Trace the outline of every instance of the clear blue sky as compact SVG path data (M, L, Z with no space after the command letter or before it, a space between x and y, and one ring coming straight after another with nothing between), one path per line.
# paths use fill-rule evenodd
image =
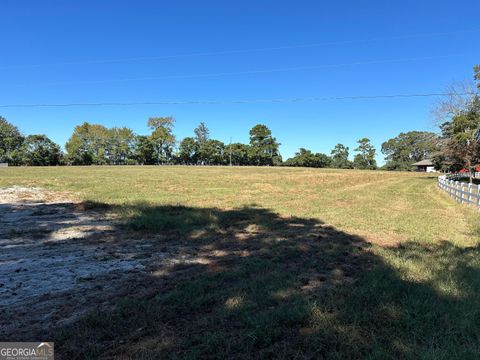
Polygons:
M137 102L171 100L221 100L404 94L442 92L451 81L471 78L473 65L479 62L480 4L479 0L325 1L106 1L42 1L2 0L0 4L2 27L0 34L0 105L15 104L99 102ZM195 126L202 120L206 123L213 137L228 143L231 136L233 141L248 142L248 130L257 123L267 124L281 143L281 152L285 160L300 147L327 153L340 141L353 149L358 138L369 137L378 150L382 142L402 131L435 129L430 114L435 98L408 98L404 99L349 100L275 103L161 105L49 108L0 108L0 113L27 134L44 133L63 146L76 124L86 121L111 126L129 126L139 133L147 133L146 122L149 116L175 116L176 122L175 133L179 139L191 135Z

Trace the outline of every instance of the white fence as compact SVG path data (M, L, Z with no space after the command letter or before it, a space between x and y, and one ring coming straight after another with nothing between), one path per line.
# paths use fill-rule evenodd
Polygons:
M438 179L438 186L452 197L459 202L463 203L472 204L476 206L480 207L480 186L474 184L458 181L456 179L468 177L468 175L460 174L453 175L441 176Z
M446 175L447 179L452 180L464 179L468 179L469 177L469 173L455 173L457 174L452 174ZM474 173L473 174L473 178L480 179L480 172L476 172Z

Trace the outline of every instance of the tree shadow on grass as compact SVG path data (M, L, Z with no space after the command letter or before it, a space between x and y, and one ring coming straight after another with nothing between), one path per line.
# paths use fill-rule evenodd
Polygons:
M119 299L115 309L96 311L55 333L56 348L63 358L209 358L327 358L332 359L385 358L477 358L480 354L480 294L479 247L461 248L446 241L436 245L424 245L412 242L398 247L376 250L360 237L342 232L315 219L284 218L268 210L254 206L230 210L168 206L156 207L141 204L122 209L130 216L129 224L144 241L150 241L152 254L166 246L190 247L196 255L187 262L177 261L168 270L156 271L156 262L147 264L149 271L139 280L151 288L141 296Z
M439 175L440 176L442 175L439 173L436 174L438 175L420 176L416 178L419 179L432 181L434 179L438 179Z

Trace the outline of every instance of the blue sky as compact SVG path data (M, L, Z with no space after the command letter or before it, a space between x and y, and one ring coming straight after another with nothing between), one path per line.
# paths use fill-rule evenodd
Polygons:
M267 124L281 143L281 153L286 159L300 147L327 153L340 141L353 149L358 138L369 137L379 151L381 143L402 131L417 130L435 130L431 113L435 98L340 100L234 104L227 101L239 99L289 99L293 98L404 94L441 92L454 80L471 79L473 66L480 61L478 12L480 8L479 0L365 1L176 1L41 1L3 0L0 4L2 19L0 69L0 105L13 104L162 101L221 100L226 102L211 104L152 105L117 107L0 108L0 114L19 127L25 133L44 133L63 146L76 124L86 121L111 126L129 126L139 133L147 133L146 122L149 116L173 116L176 120L175 134L180 139L191 134L201 120L207 124L213 137L228 143L231 136L233 141L248 142L248 130L257 123Z

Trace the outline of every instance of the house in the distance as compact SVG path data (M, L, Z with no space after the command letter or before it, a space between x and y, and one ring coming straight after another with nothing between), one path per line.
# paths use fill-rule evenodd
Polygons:
M416 167L416 171L423 172L436 172L433 162L431 160L425 159L426 160L422 160L411 165Z
M8 163L4 163L0 162L0 167L8 167Z

